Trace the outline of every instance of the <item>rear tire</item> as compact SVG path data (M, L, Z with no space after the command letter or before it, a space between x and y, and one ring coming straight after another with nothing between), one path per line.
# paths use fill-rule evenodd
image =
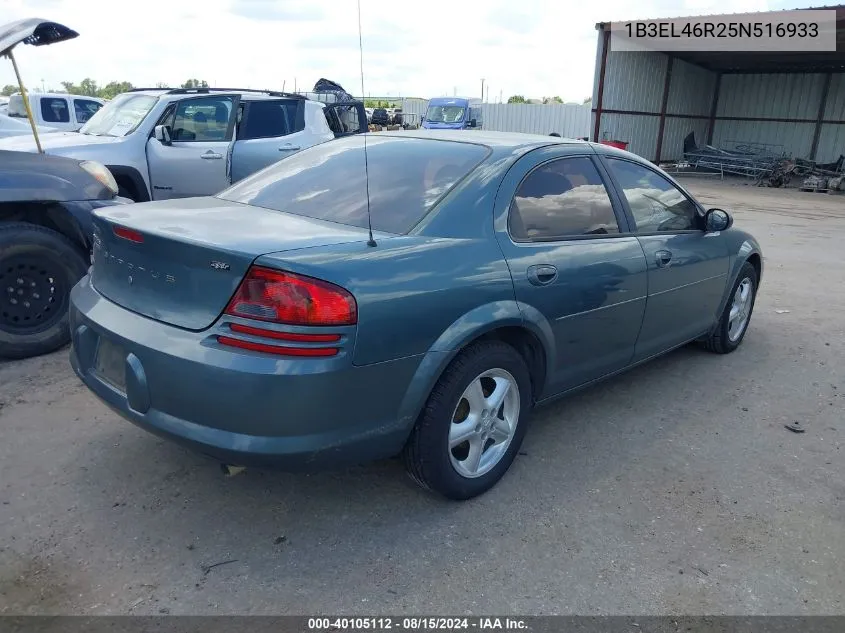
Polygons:
M70 290L86 273L88 264L83 251L58 232L41 226L24 223L0 223L0 357L14 359L25 358L52 352L67 344L70 339L68 310Z
M751 317L755 303L758 284L757 271L751 263L745 262L733 286L726 305L715 329L704 342L705 349L714 353L725 354L733 352L742 342L750 324Z
M470 346L455 358L435 385L405 447L403 455L407 471L413 480L423 487L455 500L465 500L484 493L497 483L509 468L523 440L532 406L531 378L525 362L519 353L510 345L497 341L483 341Z

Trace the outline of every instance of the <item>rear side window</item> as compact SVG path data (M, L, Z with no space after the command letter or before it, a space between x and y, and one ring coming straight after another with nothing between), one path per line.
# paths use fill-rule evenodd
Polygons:
M509 214L509 231L514 241L547 241L587 235L619 234L619 229L609 196L598 171L589 157L573 157L554 160L540 166L528 174L520 185L511 204Z
M352 135L305 149L241 181L217 195L222 199L363 228L367 228L367 186L364 157L364 136ZM371 218L374 230L399 234L405 234L418 223L442 196L486 158L489 150L481 145L410 138L367 136L366 140Z
M246 115L239 129L238 139L243 140L278 137L285 136L297 131L297 112L300 102L293 100L283 101L250 101ZM302 128L304 130L304 120Z
M335 106L327 106L324 111L329 127L334 134L339 135L349 134L358 132L361 128L361 123L358 117L358 111L357 106L351 105L339 105Z
M52 97L42 97L40 100L40 108L43 121L50 123L66 123L70 122L70 115L67 100L62 98Z

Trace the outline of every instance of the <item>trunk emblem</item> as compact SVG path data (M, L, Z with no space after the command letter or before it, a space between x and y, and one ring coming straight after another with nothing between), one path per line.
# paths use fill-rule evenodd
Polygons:
M128 278L128 283L131 285L133 282L133 277L130 275Z
M221 270L225 271L230 269L230 265L228 263L216 261L212 261L211 263L211 267L216 270Z

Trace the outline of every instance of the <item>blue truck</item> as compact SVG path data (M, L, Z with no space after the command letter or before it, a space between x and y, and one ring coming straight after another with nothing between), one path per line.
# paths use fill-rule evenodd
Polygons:
M422 124L422 128L431 129L483 129L482 110L479 100L460 97L438 97L430 99Z

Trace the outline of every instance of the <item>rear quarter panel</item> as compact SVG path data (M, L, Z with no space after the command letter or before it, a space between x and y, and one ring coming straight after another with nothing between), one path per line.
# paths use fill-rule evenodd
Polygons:
M460 345L460 341L501 321L512 321L518 317L510 274L496 243L484 238L428 238L420 236L382 238L374 249L361 242L262 256L255 262L321 278L342 286L352 292L358 304L358 327L353 362L358 366L434 351L448 351Z
M377 247L370 247L361 242L272 254L259 257L256 263L322 278L347 288L357 299L359 316L353 360L354 365L366 365L404 357L416 357L418 364L411 382L400 385L385 385L385 389L404 389L403 404L397 413L398 423L411 428L434 384L448 364L466 344L488 332L504 326L523 326L533 333L550 350L550 330L547 323L526 319L516 303L511 275L495 236L493 225L493 204L501 179L511 164L528 150L522 148L505 152L494 152L406 236L376 236Z

